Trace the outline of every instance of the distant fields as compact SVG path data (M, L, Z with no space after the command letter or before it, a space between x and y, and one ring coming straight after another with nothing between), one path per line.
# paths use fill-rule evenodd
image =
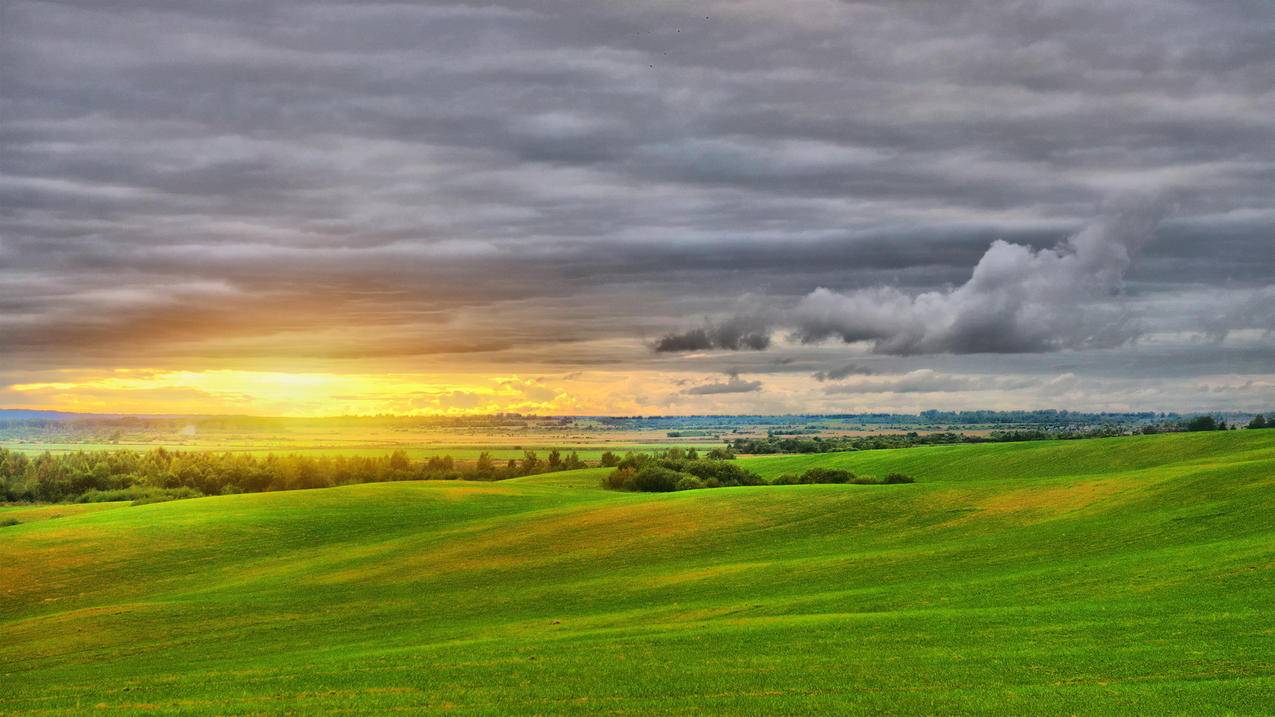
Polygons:
M825 464L873 476L900 470L919 482L894 486L817 485L719 489L668 494L625 494L598 490L602 469L540 475L498 483L412 482L207 498L133 507L120 504L0 508L22 524L0 528L0 713L65 715L89 712L168 714L381 714L393 711L458 714L788 714L977 712L987 714L1270 714L1275 703L1275 431L1239 431L1071 441L951 446L837 454L748 458L745 465L768 477Z
M637 452L662 450L674 445L695 445L685 443L590 443L568 442L556 444L548 443L533 443L510 445L446 445L399 443L389 443L365 445L296 445L288 444L269 446L252 443L241 445L210 442L192 443L167 443L110 444L104 443L0 443L2 447L29 454L86 451L132 450L145 451L160 448L171 451L197 451L243 453L256 456L293 454L311 456L359 456L382 457L401 449L413 460L449 455L459 461L476 461L481 453L486 452L495 460L521 459L526 451L534 451L542 458L551 450L557 449L564 454L575 451L582 460L597 461L606 450L621 455L629 451ZM723 444L717 442L710 445L716 447Z

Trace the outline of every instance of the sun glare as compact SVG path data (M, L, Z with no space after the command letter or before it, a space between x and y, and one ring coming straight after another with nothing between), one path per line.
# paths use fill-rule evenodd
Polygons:
M118 370L104 374L79 376L62 381L19 383L9 389L39 404L55 404L68 410L155 413L236 413L291 416L367 415L386 413L409 414L439 414L497 410L551 410L562 393L543 387L533 394L514 378L455 378L413 374L351 374L229 370L185 371Z

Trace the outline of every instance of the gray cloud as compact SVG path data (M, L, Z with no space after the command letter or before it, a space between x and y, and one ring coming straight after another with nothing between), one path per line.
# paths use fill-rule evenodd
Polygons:
M1118 291L1136 253L1151 240L1163 211L1155 201L1141 200L1109 207L1103 217L1054 248L1041 250L997 240L974 267L971 279L954 289L909 295L891 287L878 287L840 294L820 287L802 300L789 315L796 337L805 344L835 336L846 342L871 342L874 352L888 354L939 353L1019 353L1120 345L1138 334L1120 310L1101 303Z
M741 378L736 371L728 373L728 380L723 382L712 382L691 387L682 391L683 394L696 396L730 394L749 393L761 391L763 386L761 381L749 381Z
M994 241L974 267L970 278L958 287L913 294L886 285L841 293L820 287L803 298L778 321L793 328L792 337L804 344L836 337L847 343L868 342L875 353L899 355L946 353L1026 353L1119 346L1138 336L1141 331L1124 308L1114 303L1137 254L1152 240L1165 211L1163 202L1147 196L1129 196L1108 202L1100 218L1052 248L1038 249L1001 240ZM746 348L763 349L770 345L766 326L746 317L735 317L708 329L666 336L657 346L657 351L723 349L738 350L741 327L748 327L754 340ZM830 375L815 373L816 380L825 381Z
M852 376L860 376L873 375L877 373L875 369L856 363L849 363L830 369L816 372L811 376L819 382L834 381L840 380Z
M694 329L678 334L668 334L660 338L654 345L654 350L658 353L700 351L718 349L735 351L744 350L764 351L770 344L770 330L767 321L751 316L736 316L719 323L711 323L705 327Z
M672 366L681 351L764 348L782 310L796 308L800 338L863 338L880 353L1075 350L1091 371L1127 371L1130 336L1203 330L1215 348L1157 346L1156 372L1219 372L1261 364L1270 337L1240 346L1237 335L1268 329L1275 212L1275 8L1270 3L1139 0L1119 7L1069 0L955 8L943 2L643 5L531 0L527 2L40 2L13 0L0 23L0 364L21 369L243 361L255 365L374 360L398 369L462 351L476 362L614 367ZM1172 191L1176 210L1115 283L1099 276L1074 293L1045 279L1082 249L1061 242L1080 231L1102 197L1143 188ZM745 293L769 297L771 313L740 327L720 318L682 334L699 317L730 317ZM783 348L801 359L781 368L806 375L839 362L813 345ZM1040 284L1072 313L1014 297ZM641 351L635 336L652 337L665 351ZM987 359L1026 371L1013 353ZM710 362L748 361L749 351ZM1000 287L1001 270L1020 277ZM1208 298L1184 309L1184 296Z
M1045 383L1064 385L1073 380L1074 376L1067 374L1055 378L1048 382L1028 379L972 375L958 375L946 374L928 369L919 369L901 375L889 376L833 385L824 389L826 394L902 393L935 393L1023 389Z

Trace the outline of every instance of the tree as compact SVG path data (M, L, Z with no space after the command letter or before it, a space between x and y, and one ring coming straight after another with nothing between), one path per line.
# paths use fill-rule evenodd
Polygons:
M1216 420L1212 416L1204 415L1190 419L1187 423L1185 427L1187 431L1195 432L1200 431L1212 431L1218 428Z
M394 451L389 458L390 470L401 471L407 471L410 467L410 461L405 451L400 449Z
M1250 429L1257 429L1266 428L1272 425L1267 420L1263 414L1258 414L1248 423L1247 428Z
M537 471L541 467L541 462L537 455L534 451L528 450L524 452L524 457L522 463L522 472L525 474L531 474Z

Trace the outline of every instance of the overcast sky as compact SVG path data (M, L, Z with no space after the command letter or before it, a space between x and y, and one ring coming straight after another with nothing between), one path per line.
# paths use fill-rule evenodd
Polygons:
M5 1L0 16L0 405L102 410L298 413L515 409L551 413L809 412L940 408L1275 409L1275 5L1268 1L959 3L818 1L437 3L216 0Z

